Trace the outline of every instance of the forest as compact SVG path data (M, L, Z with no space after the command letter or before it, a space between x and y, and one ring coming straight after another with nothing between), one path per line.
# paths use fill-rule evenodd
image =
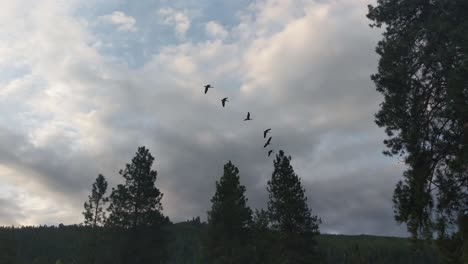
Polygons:
M0 263L15 263L51 264L92 263L86 261L91 251L89 241L96 234L90 228L77 225L65 226L58 226L26 227L15 229L5 227L0 230L1 243L0 248L1 252ZM439 264L437 252L433 247L427 245L417 250L413 250L411 239L403 238L383 237L362 235L360 236L319 234L317 238L319 249L323 257L323 263L338 264L378 263L387 264L409 263L416 264ZM167 257L167 263L181 264L204 263L203 258L203 241L206 236L207 224L201 223L196 219L174 224L168 223L162 231L167 242L164 250ZM121 263L119 254L121 253L122 241L117 241L111 231L100 228L98 232L100 237L95 248L97 254L95 263ZM153 249L160 248L156 245Z
M229 264L240 263L297 264L307 263L354 264L361 263L468 264L468 14L468 0L377 0L375 5L369 5L367 17L371 22L370 26L383 32L375 50L379 58L377 72L370 77L383 99L375 116L375 122L386 134L384 155L398 159L404 164L404 170L395 186L392 199L395 220L406 227L409 237L384 237L365 235L344 235L324 234L319 231L323 220L315 212L307 199L307 192L292 165L292 158L281 149L274 153L272 172L265 187L269 198L264 208L250 208L240 170L232 161L227 160L216 181L209 210L202 217L198 216L183 222L174 223L165 215L162 204L163 194L157 184L158 174L153 165L155 158L145 146L138 147L133 159L119 171L121 183L109 188L106 176L96 172L97 178L90 186L88 199L83 203L83 222L75 225L4 227L0 228L0 264L111 264L186 263ZM248 111L245 121L254 120ZM222 101L222 108L228 101L226 96ZM376 153L365 153L370 157ZM264 147L270 143L270 137Z
M340 263L439 263L437 249L429 244L422 244L418 246L408 239L370 236L320 235L319 226L322 220L308 208L306 195L299 176L295 173L291 163L292 158L281 151L276 155L272 176L266 185L269 196L267 209L251 210L245 195L246 187L240 184L239 169L230 161L225 164L223 174L216 183L216 191L211 200L212 206L207 215L208 222L202 222L199 217L180 223L172 223L168 217L163 215L161 200L163 195L156 186L157 172L152 169L154 158L146 147L139 147L133 159L119 173L125 179L125 184L120 184L107 195L107 182L104 176L99 174L84 205L84 223L79 225L68 225L12 228L6 227L0 229L0 263L60 263L64 264L83 263L291 263Z

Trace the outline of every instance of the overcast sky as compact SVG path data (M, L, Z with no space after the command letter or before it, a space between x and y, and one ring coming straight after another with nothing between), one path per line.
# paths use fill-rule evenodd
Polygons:
M143 0L135 1L113 0L0 0L0 225L72 224L82 222L82 206L98 173L105 174L111 187L123 181L118 172L134 155L138 146L147 146L156 159L154 167L158 172L157 186L163 191L164 213L175 222L199 216L205 219L217 178L221 176L224 163L230 160L239 167L242 182L246 187L250 206L256 208L267 207L266 183L273 169L273 157L267 158L262 131L272 127L272 149L282 149L293 158L293 166L306 188L309 205L322 219L321 232L328 233L389 235L398 236L406 235L405 228L394 222L391 199L393 189L403 169L399 161L382 156L384 132L374 124L374 115L382 99L369 78L375 72L378 58L374 51L381 32L370 28L366 17L368 0L239 0L221 1ZM202 86L210 82L215 88L204 94ZM230 97L225 109L220 106L222 97ZM252 114L253 121L243 122L247 111Z

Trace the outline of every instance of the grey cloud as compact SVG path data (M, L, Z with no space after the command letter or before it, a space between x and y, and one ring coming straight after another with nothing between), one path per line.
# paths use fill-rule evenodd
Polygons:
M198 216L205 217L213 194L215 181L221 176L224 163L230 160L240 168L241 183L246 185L250 206L257 208L266 207L266 183L273 169L271 157L267 158L262 131L271 126L274 150L283 149L293 157L293 166L306 187L311 208L324 219L322 231L352 234L365 233L391 235L407 235L394 221L391 205L391 193L401 171L392 165L392 161L381 156L383 133L372 121L380 99L369 79L376 66L376 58L373 53L378 32L371 32L360 9L361 1L349 1L353 11L343 17L345 10L332 3L324 21L311 17L289 18L288 34L303 36L311 46L282 39L282 31L270 36L252 37L227 44L220 41L202 41L164 47L150 57L145 65L136 69L130 69L90 50L74 48L86 55L72 54L62 65L60 73L51 72L43 94L55 83L67 83L58 98L45 96L48 106L55 111L52 119L44 118L36 122L62 122L65 128L77 128L76 136L67 136L65 129L49 137L47 145L35 146L25 132L0 129L0 163L17 170L25 180L36 182L41 186L36 192L48 192L51 196L64 197L72 210L64 213L70 219L81 221L81 206L97 173L104 173L112 187L123 180L117 173L133 156L138 146L146 145L155 157L155 168L159 173L157 185L164 191L164 212L176 221ZM205 96L202 86L209 82L216 87ZM293 23L301 20L313 31L301 31L301 26ZM230 100L226 108L221 108L220 99L227 95ZM247 110L252 113L253 121L243 122ZM273 50L267 59L260 57L263 50ZM312 26L324 26L320 31ZM64 97L68 104L61 104Z
M13 200L15 199L0 198L0 221L1 225L16 225L23 220L25 216L21 209L17 204L18 201Z
M370 234L400 236L407 235L406 229L402 226L397 226L393 216L391 201L393 187L402 171L391 167L384 167L379 169L368 167L367 169L349 174L344 173L343 177L308 182L307 185L310 195L309 197L314 211L324 220L321 230L349 234L360 234L365 233Z

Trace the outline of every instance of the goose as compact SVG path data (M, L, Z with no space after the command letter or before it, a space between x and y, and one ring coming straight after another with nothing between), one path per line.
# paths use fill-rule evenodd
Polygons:
M227 97L225 98L224 98L221 100L223 108L224 106L225 108L225 103L228 102L229 102Z
M245 121L254 120L250 118L250 112L248 112L247 117L243 120Z
M205 88L205 95L207 93L209 88L214 88L209 84L208 84L204 86Z
M269 150L268 153L268 157L270 157L270 156L274 151L273 150Z
M271 129L271 128L267 129L266 129L263 134L264 134L264 137L265 139L268 133Z
M269 145L270 145L270 144L272 137L269 137L269 138L266 143L265 142L264 148Z

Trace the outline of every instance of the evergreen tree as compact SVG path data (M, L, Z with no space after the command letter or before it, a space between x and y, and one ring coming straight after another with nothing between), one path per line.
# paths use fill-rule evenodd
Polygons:
M84 202L84 206L85 212L84 210L83 214L85 218L84 224L86 225L94 227L103 225L105 220L105 213L103 209L104 205L108 202L108 198L104 196L106 192L108 184L104 176L99 174L92 186L92 193L88 197L88 202Z
M109 217L106 223L110 227L120 229L126 238L120 248L121 259L123 263L129 263L133 264L142 263L163 263L167 257L164 238L163 225L169 222L162 214L162 209L161 199L163 195L155 185L157 177L157 172L152 169L154 158L146 147L139 147L137 152L131 163L126 165L125 169L118 172L125 178L125 184L119 184L116 189L113 188L110 198Z
M130 228L147 227L159 224L163 222L161 200L163 195L155 185L157 177L157 172L152 169L154 158L146 147L139 147L137 152L131 163L126 165L125 170L120 170L119 174L123 176L125 180L125 184L119 184L116 189L114 187L110 197L111 203L108 209L110 213L108 221L108 225L116 227Z
M377 44L377 52L380 56L378 72L372 76L378 91L384 95L384 100L379 111L376 115L377 126L384 127L389 138L384 141L388 149L384 153L390 156L396 155L403 156L408 168L404 173L404 180L397 184L394 195L395 217L398 222L405 223L414 237L431 237L435 226L441 237L445 236L444 232L458 228L456 219L468 211L468 145L463 145L463 125L468 122L468 37L468 2L464 0L421 0L417 1L411 0L378 0L376 6L369 6L368 18L374 22L371 26L384 27L383 39Z
M239 171L230 161L224 165L224 173L220 180L216 182L216 190L215 195L211 198L212 205L211 209L208 213L209 235L206 251L209 263L248 263L252 257L248 251L249 241L248 229L251 223L252 217L252 211L247 205L247 199L245 196L246 187L240 184Z
M84 205L85 210L83 214L85 218L84 224L91 227L93 229L91 234L87 237L86 243L87 245L86 256L83 256L86 260L87 263L96 263L96 258L98 243L98 236L99 230L96 230L96 227L104 225L105 219L105 213L103 209L104 205L108 202L108 198L105 195L108 185L108 184L105 178L102 174L99 174L92 186L92 190L91 195L88 196L88 202L85 202Z
M282 149L276 156L274 163L274 170L272 174L271 180L269 180L267 189L269 194L268 210L271 224L274 230L278 231L280 238L280 242L281 248L277 260L281 263L316 263L318 254L315 241L314 236L319 233L319 225L322 221L316 216L312 216L311 211L308 207L304 189L301 184L300 179L295 173L290 163L291 157L286 157Z

